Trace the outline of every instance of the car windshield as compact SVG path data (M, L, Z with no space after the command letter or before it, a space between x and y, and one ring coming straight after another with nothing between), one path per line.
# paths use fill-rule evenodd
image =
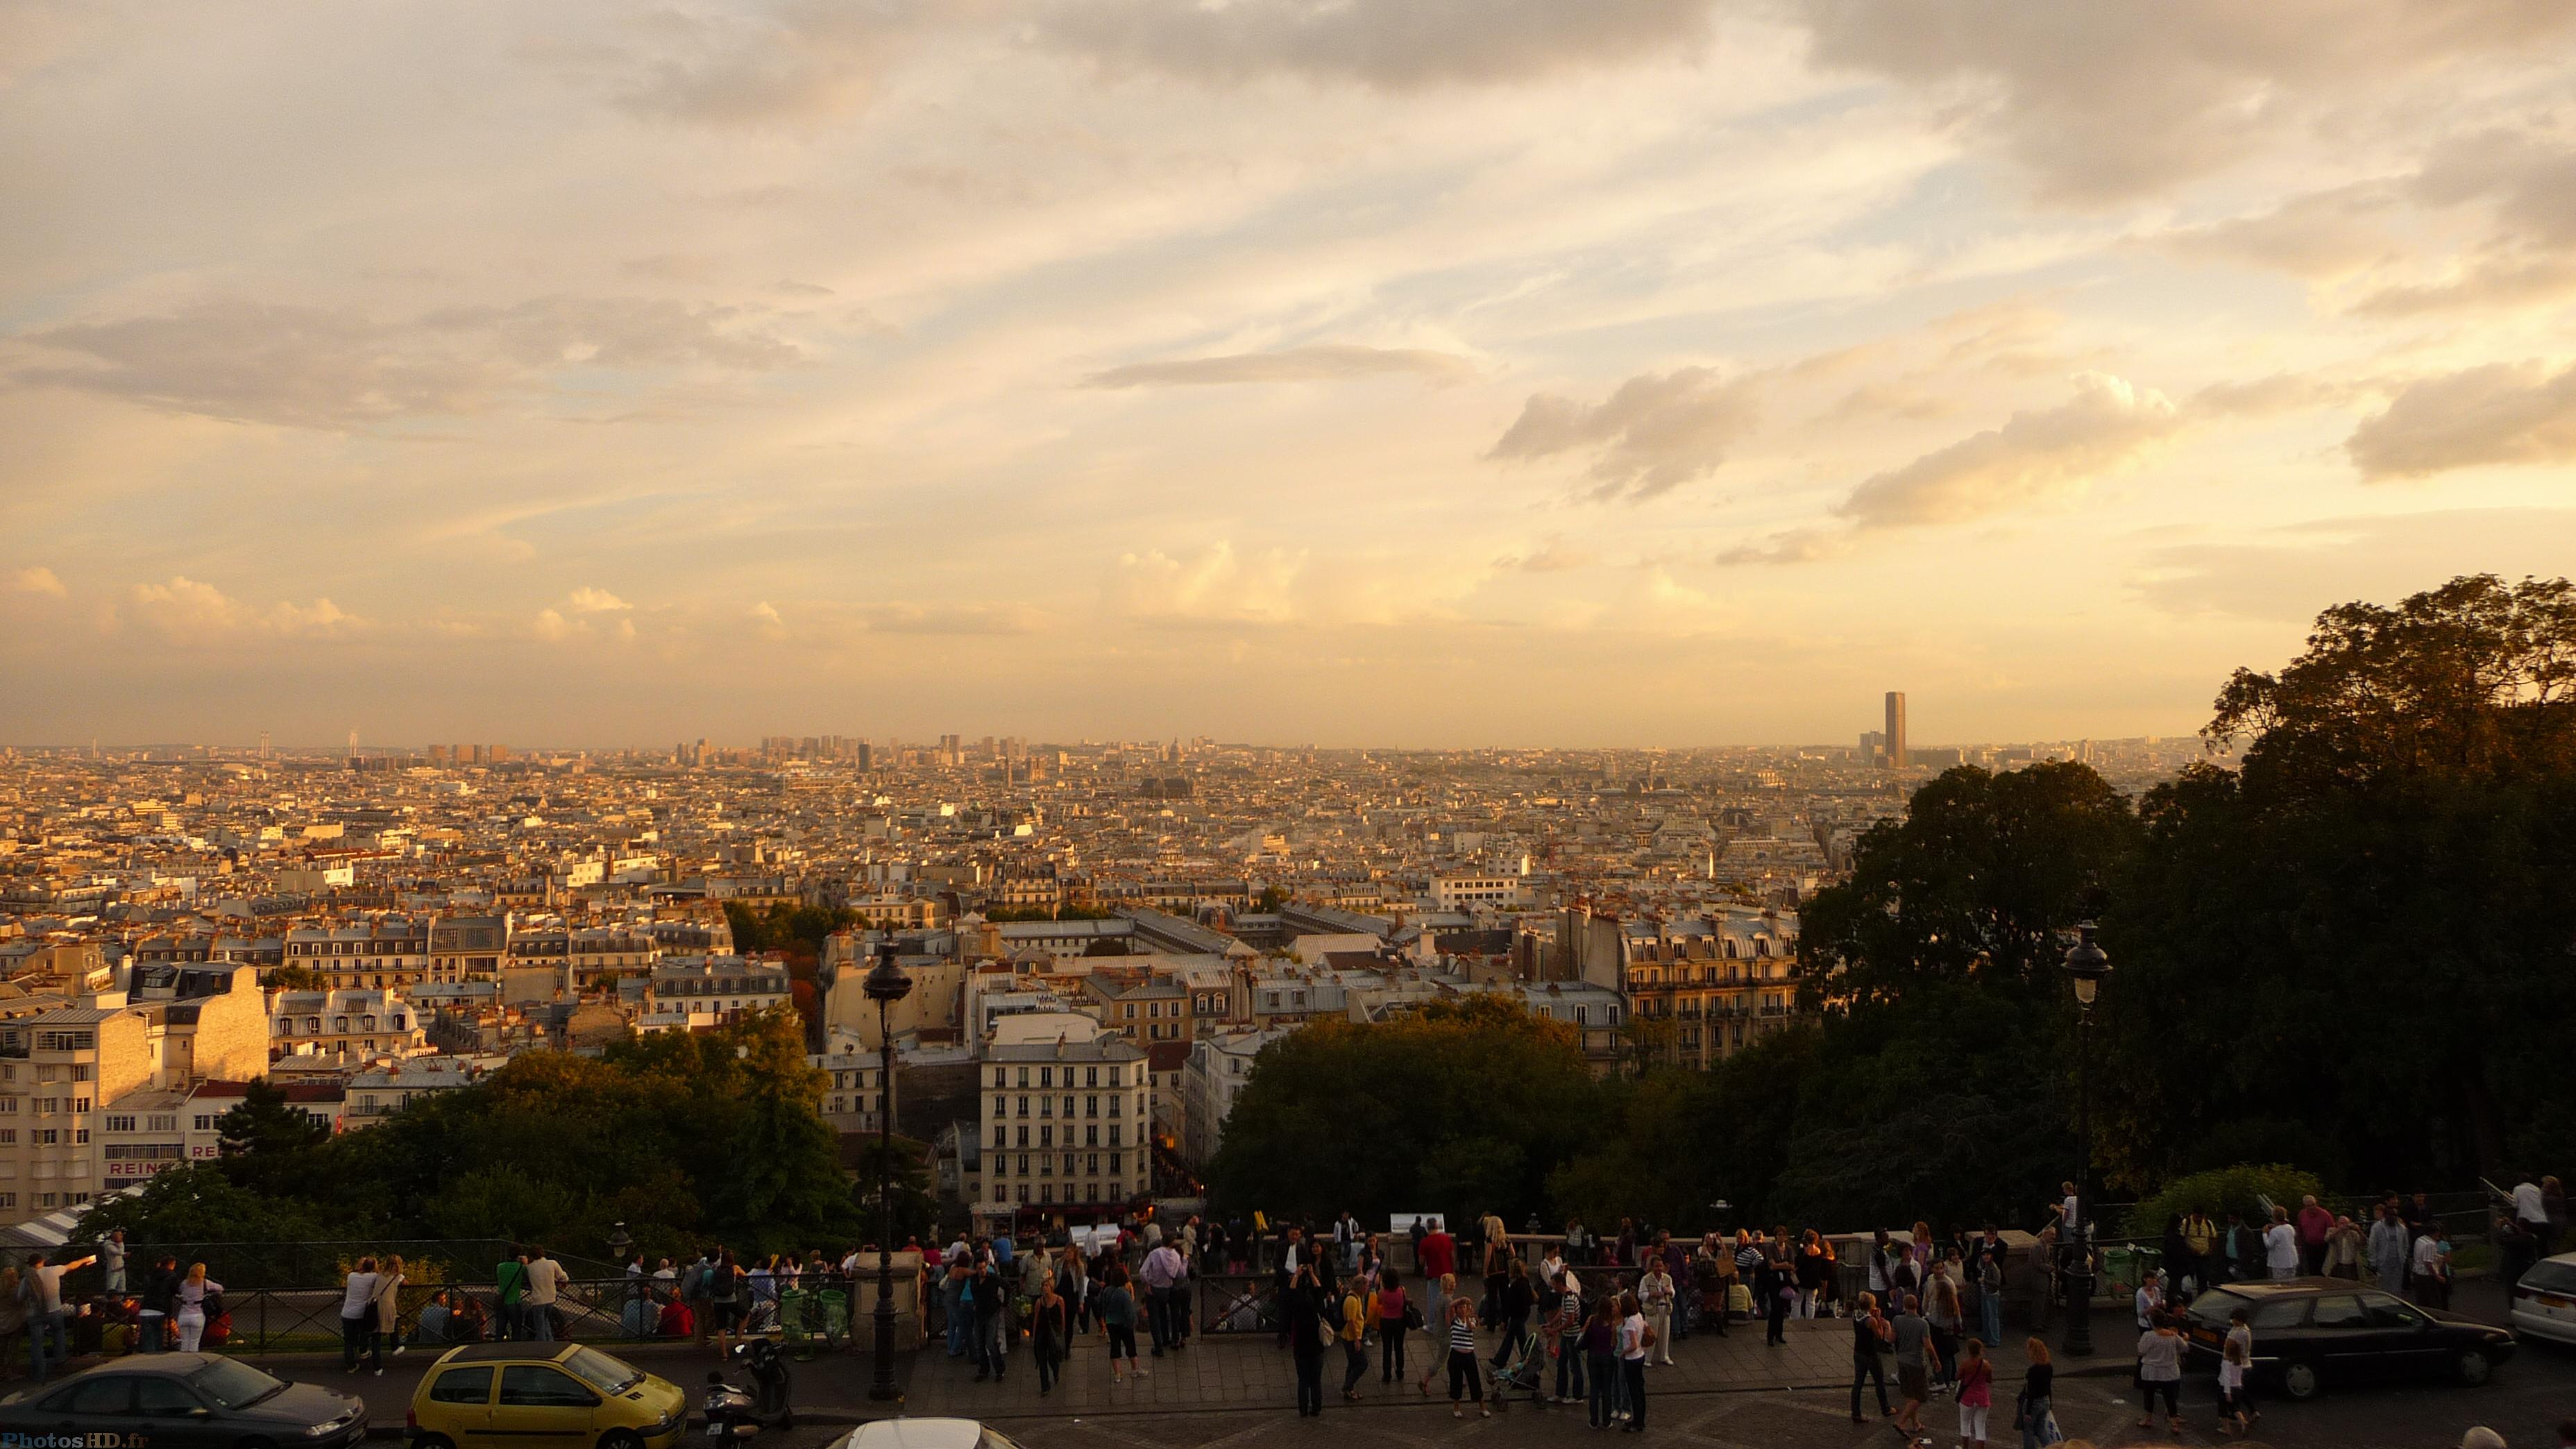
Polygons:
M2576 1294L2576 1262L2554 1261L2538 1263L2519 1280L2519 1287L2530 1291L2557 1294Z
M239 1409L261 1401L285 1388L283 1382L259 1370L229 1359L215 1359L187 1376L187 1381L204 1397L225 1409Z
M644 1379L642 1372L608 1355L583 1346L574 1350L560 1365L591 1388L605 1395L620 1394Z
M2196 1323L2225 1329L2234 1311L2252 1308L2250 1300L2227 1290L2219 1289L2202 1294L2193 1300L2188 1310L2188 1317Z

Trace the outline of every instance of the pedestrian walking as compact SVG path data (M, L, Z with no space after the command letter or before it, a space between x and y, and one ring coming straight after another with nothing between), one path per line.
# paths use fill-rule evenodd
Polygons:
M1500 1339L1492 1363L1498 1373L1517 1350L1537 1301L1536 1286L1530 1281L1526 1267L1517 1256L1508 1256L1498 1297Z
M972 1341L974 1355L978 1364L977 1381L983 1381L988 1376L997 1384L1005 1378L1009 1334L1005 1330L1010 1291L995 1264L988 1259L974 1265L971 1279L974 1291Z
M1945 1258L1936 1264L1928 1279L1929 1297L1926 1315L1932 1330L1932 1345L1937 1360L1933 1367L1935 1383L1946 1388L1956 1384L1959 1352L1964 1330L1964 1312L1957 1281L1953 1274L1956 1261Z
M1490 1417L1490 1410L1483 1402L1479 1360L1474 1335L1477 1325L1474 1305L1462 1296L1452 1295L1447 1304L1447 1353L1448 1393L1454 1418L1463 1418L1462 1401L1470 1398L1477 1402L1481 1417Z
M1925 1433L1920 1414L1929 1394L1929 1379L1925 1356L1931 1333L1930 1323L1920 1314L1919 1296L1909 1295L1901 1300L1901 1311L1893 1321L1890 1341L1898 1372L1899 1394L1902 1404L1895 1421L1898 1428L1912 1438L1920 1438Z
M1981 1254L1978 1261L1978 1306L1981 1335L1986 1343L2000 1344L2002 1334L2002 1302L2004 1290L2004 1272L2002 1246L1998 1243L1991 1249Z
M2218 1374L2223 1430L2239 1437L2249 1433L2253 1424L2261 1416L2252 1409L2249 1381L2253 1350L2253 1339L2247 1311L2240 1308L2230 1314L2230 1326L2223 1343Z
M1124 1266L1111 1262L1106 1267L1095 1301L1095 1314L1105 1341L1114 1385L1124 1382L1127 1370L1131 1369L1136 1378L1146 1377L1149 1370L1138 1360L1135 1333L1137 1308Z
M1985 1344L1981 1339L1971 1338L1962 1346L1957 1373L1957 1403L1959 1414L1961 1449L1985 1449L1992 1398L1993 1366L1987 1357Z
M1376 1311L1375 1297L1364 1274L1354 1272L1346 1282L1338 1305L1340 1310L1340 1339L1345 1359L1345 1372L1341 1391L1346 1401L1358 1400L1358 1384L1364 1379L1368 1366L1366 1338Z
M1585 1320L1578 1277L1569 1267L1550 1285L1555 1296L1548 1320L1544 1326L1556 1358L1554 1403L1562 1405L1583 1401L1586 1396L1584 1355L1582 1341Z
M2062 1440L2053 1416L2053 1361L2046 1340L2034 1335L2025 1344L2026 1367L2024 1384L2017 1398L2015 1424L2021 1431L2023 1449L2043 1449Z
M1416 1387L1425 1397L1429 1395L1429 1385L1445 1368L1451 1308L1460 1302L1454 1273L1433 1280L1426 1308L1426 1320L1435 1336L1434 1351L1426 1355L1426 1366Z
M344 1299L341 1310L343 1333L343 1373L356 1373L361 1357L372 1354L374 1368L380 1377L382 1369L382 1353L375 1334L375 1297L380 1281L375 1258L363 1258L344 1280Z
M1884 1354L1893 1342L1893 1327L1882 1311L1876 1293L1864 1292L1853 1306L1853 1356L1850 1407L1850 1420L1856 1424L1864 1423L1861 1392L1865 1381L1874 1386L1882 1419L1893 1417L1895 1411L1889 1403L1884 1366Z
M1153 1357L1164 1357L1167 1347L1176 1351L1180 1345L1178 1326L1182 1285L1187 1276L1187 1264L1176 1246L1168 1238L1146 1254L1141 1271Z
M1056 1275L1050 1271L1040 1282L1030 1315L1030 1330L1032 1353L1041 1397L1050 1394L1068 1354L1073 1328L1068 1302L1059 1289Z
M1646 1366L1648 1353L1657 1346L1657 1336L1643 1315L1634 1293L1626 1295L1623 1305L1625 1312L1620 1328L1619 1345L1621 1380L1628 1418L1622 1432L1643 1433L1647 1427Z

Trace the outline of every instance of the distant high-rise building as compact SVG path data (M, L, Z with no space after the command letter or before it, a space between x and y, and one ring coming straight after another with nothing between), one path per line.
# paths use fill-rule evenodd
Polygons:
M1862 732L1859 737L1859 753L1863 763L1876 763L1881 761L1884 755L1886 738L1880 731Z
M1906 695L1902 692L1892 691L1885 694L1885 759L1890 768L1904 768L1909 762L1907 735Z

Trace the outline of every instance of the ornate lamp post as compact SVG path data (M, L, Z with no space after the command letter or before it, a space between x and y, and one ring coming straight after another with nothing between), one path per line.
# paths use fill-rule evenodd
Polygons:
M890 938L879 945L877 962L863 981L863 990L878 1006L880 1018L880 1072L879 1115L881 1232L877 1303L874 1312L874 1360L870 1399L883 1402L900 1398L894 1379L893 1342L896 1318L891 1261L894 1250L893 1169L891 1145L893 1046L890 1025L890 1007L908 995L915 984L897 965L895 944Z
M2101 984L2113 969L2107 956L2095 942L2097 927L2089 922L2077 926L2078 943L2067 951L2062 964L2072 980L2078 1011L2078 1084L2077 1123L2081 1157L2076 1180L2074 1220L2066 1228L2071 1267L2067 1275L2068 1320L2063 1352L2072 1357L2089 1356L2093 1351L2089 1314L2094 1287L2092 1243L2093 1234L2090 1180L2093 1154L2089 1115L2090 1016Z

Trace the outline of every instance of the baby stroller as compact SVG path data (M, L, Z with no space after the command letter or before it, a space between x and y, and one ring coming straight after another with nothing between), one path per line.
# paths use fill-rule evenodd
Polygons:
M1495 1410L1508 1411L1510 1397L1516 1392L1526 1394L1532 1404L1543 1404L1546 1398L1545 1387L1551 1366L1543 1336L1535 1326L1524 1330L1514 1353L1505 1366L1489 1375L1486 1402Z

